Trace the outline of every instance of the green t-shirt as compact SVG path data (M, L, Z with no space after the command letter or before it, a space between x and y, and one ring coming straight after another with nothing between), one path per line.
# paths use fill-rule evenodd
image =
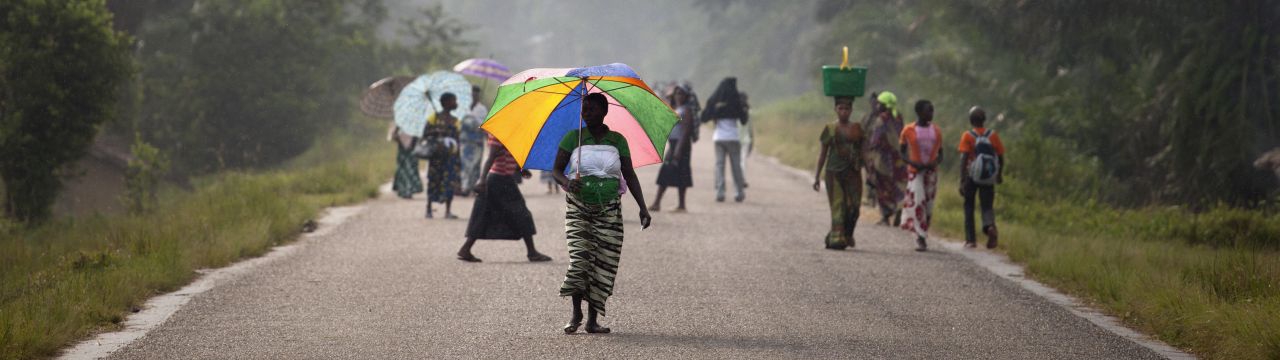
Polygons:
M577 196L585 202L592 204L601 204L609 202L618 198L621 184L619 179L590 176L583 176L582 181L582 186ZM617 149L621 157L629 157L629 147L624 136L617 132L609 131L604 137L597 139L588 131L582 134L581 145L610 145ZM560 142L560 149L571 153L577 148L579 143L578 134L579 130L570 130Z

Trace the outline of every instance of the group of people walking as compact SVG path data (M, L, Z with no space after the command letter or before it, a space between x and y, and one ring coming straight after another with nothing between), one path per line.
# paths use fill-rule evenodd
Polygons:
M570 264L558 293L571 299L572 312L563 332L609 333L610 329L599 324L598 316L606 314L606 302L612 293L623 244L622 195L629 192L639 208L640 224L647 229L651 223L650 211L660 211L662 197L671 186L677 189L679 204L672 212L686 212L686 192L692 185L691 152L702 122L714 123L716 202L726 201L726 166L733 178L736 203L744 201L747 185L743 172L744 140L750 137L747 96L738 90L735 77L725 78L702 107L689 84L673 84L661 93L679 119L670 134L664 161L657 178L658 194L648 207L633 167L626 138L603 122L610 108L606 96L594 92L581 98L583 127L569 132L561 139L552 171L542 173L549 192L565 189L566 235ZM944 159L942 130L933 122L934 108L928 99L915 102L916 122L905 124L895 95L887 91L871 96L871 111L862 122L851 121L853 98L835 97L835 121L823 127L813 189L818 192L825 180L833 224L824 242L830 250L855 246L854 234L865 183L879 210L880 224L899 226L917 235L917 251L925 251L938 180L938 166ZM446 219L455 219L451 205L456 192L476 196L463 243L456 257L465 262L482 262L471 251L478 239L523 240L531 263L552 260L536 250L533 240L537 228L517 184L532 177L498 139L479 129L488 111L478 100L462 120L448 114L457 107L453 94L445 93L438 99L443 108L430 119L423 136L452 138L461 145L428 159L426 218L434 218L433 203L444 203ZM988 237L987 248L996 247L997 235L992 208L995 184L1001 181L1004 148L995 132L985 128L986 112L976 106L969 112L972 129L963 135L958 146L962 168L960 192L965 199L966 247L976 247L973 223L975 199L981 203L982 230ZM423 191L413 147L420 140L393 129L388 138L397 144L397 168L393 188L399 197L407 199ZM474 98L480 98L480 89L473 88Z
M813 187L818 192L825 179L833 224L824 241L828 249L843 249L855 246L853 231L859 216L864 180L870 197L879 211L879 225L898 226L916 235L916 251L926 251L928 233L932 220L933 205L937 195L938 167L944 158L942 129L934 123L934 105L928 100L919 100L913 105L917 120L910 124L904 124L896 95L888 91L871 94L869 115L861 122L851 122L853 97L835 97L834 102L836 121L826 125L819 136L820 148ZM998 239L993 207L995 185L1003 181L1004 148L997 133L985 127L986 115L984 110L975 106L969 111L969 121L973 128L963 134L957 148L961 164L960 194L964 199L966 247L976 247L976 236L973 225L975 198L981 203L982 230L987 236L986 248L996 248Z

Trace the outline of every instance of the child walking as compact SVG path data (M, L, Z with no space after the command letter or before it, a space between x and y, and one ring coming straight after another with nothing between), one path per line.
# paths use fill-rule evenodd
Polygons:
M974 201L976 196L980 203L983 233L987 235L986 248L991 249L997 248L998 234L995 223L994 205L995 185L1002 183L1002 176L1005 150L999 136L992 130L984 127L986 119L985 111L976 105L969 112L969 120L973 128L962 135L957 149L961 156L961 183L959 189L960 195L964 198L965 248L976 248L976 238L974 226Z
M942 131L932 122L934 110L932 103L927 100L920 100L914 105L918 120L904 128L899 139L902 154L908 165L908 182L904 205L902 229L913 231L916 235L917 251L927 251L926 240L931 221L931 213L936 194L938 177L937 166L942 161Z

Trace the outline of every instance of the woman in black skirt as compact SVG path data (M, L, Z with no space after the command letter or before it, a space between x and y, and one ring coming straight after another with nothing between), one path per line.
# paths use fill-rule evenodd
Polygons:
M536 232L532 216L518 187L519 177L527 179L531 177L531 172L520 169L514 158L498 140L490 135L488 141L490 154L483 167L489 169L487 175L481 178L472 189L477 193L466 233L466 241L458 253L458 259L469 262L482 261L471 253L471 249L477 239L524 240L529 261L534 262L551 261L551 258L538 252L533 243L533 236Z
M673 212L686 212L685 194L688 188L692 186L691 167L690 163L693 134L696 130L693 107L689 102L689 91L684 85L674 85L668 93L668 102L679 116L680 120L672 130L669 136L669 142L664 162L660 170L657 180L658 190L654 201L649 209L655 212L660 211L662 199L667 187L677 187L679 204Z

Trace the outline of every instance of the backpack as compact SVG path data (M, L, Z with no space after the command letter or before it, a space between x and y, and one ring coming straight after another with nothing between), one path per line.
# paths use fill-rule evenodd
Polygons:
M979 135L975 130L970 130L969 133L975 139L974 156L968 167L968 176L973 183L980 185L995 185L1001 164L995 149L989 138L993 133L992 129L987 129L985 133Z

